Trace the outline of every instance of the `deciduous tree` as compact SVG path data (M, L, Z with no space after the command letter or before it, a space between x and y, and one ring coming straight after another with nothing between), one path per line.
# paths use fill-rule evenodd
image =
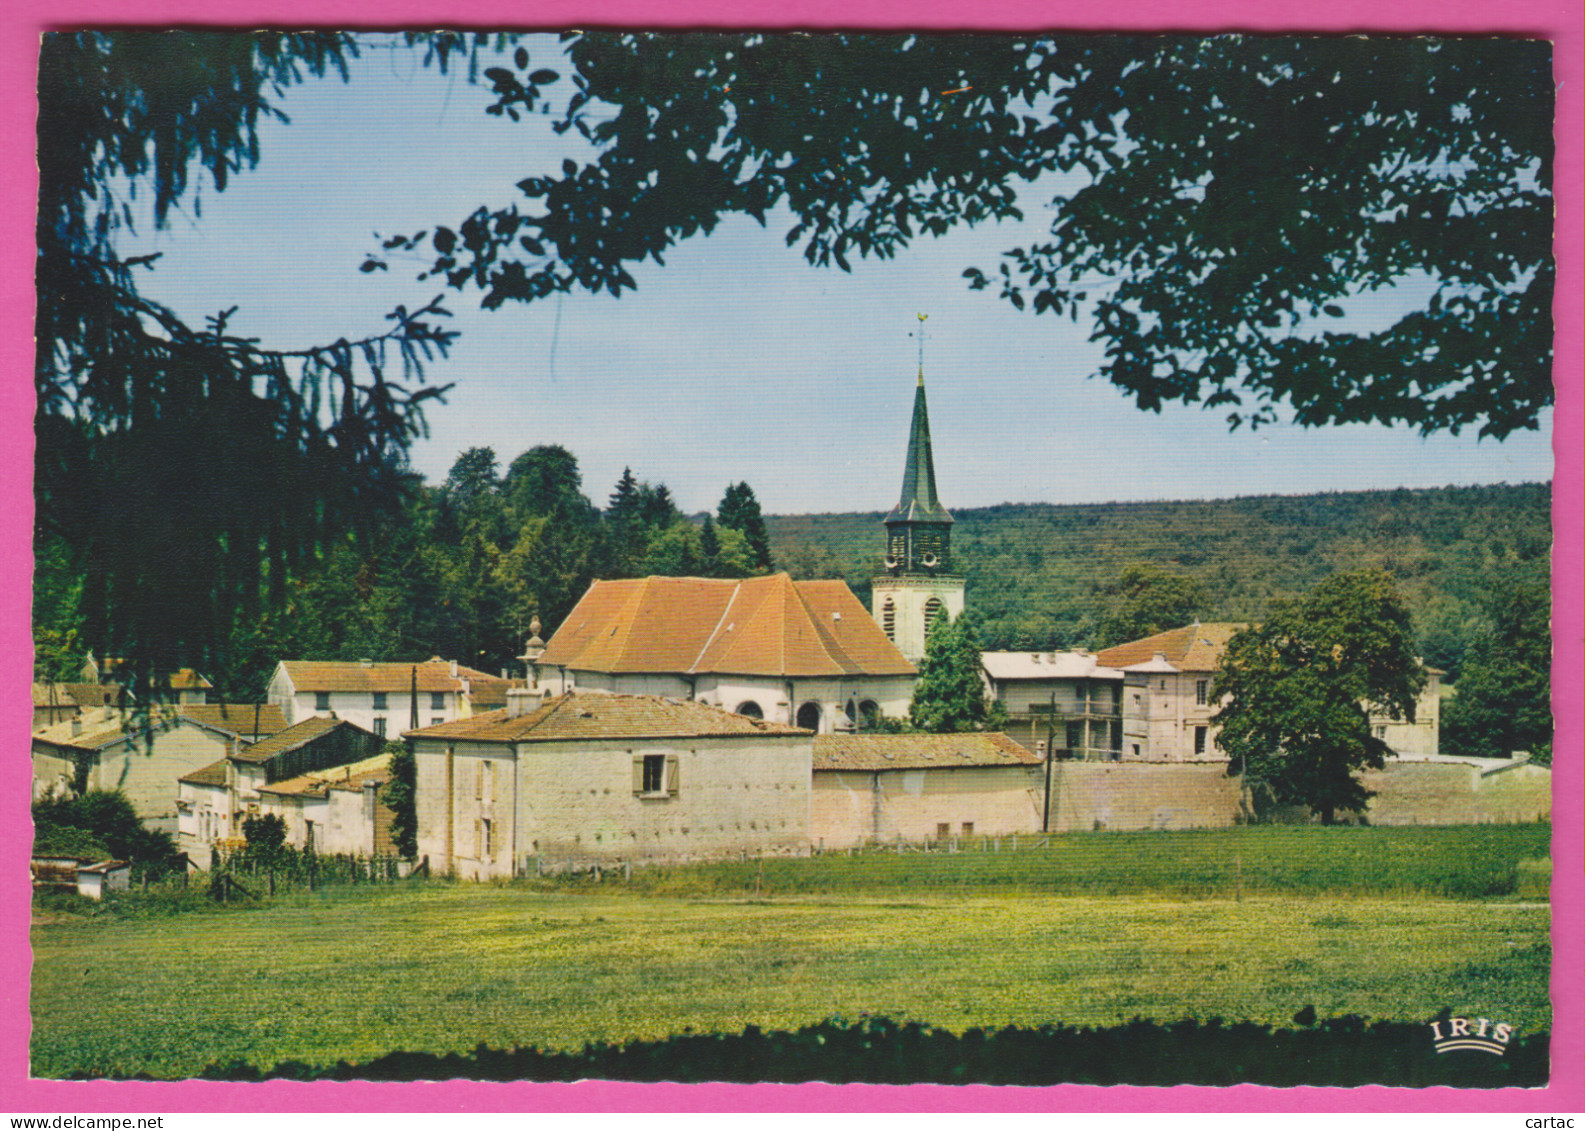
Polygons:
M992 729L1001 721L1000 705L987 702L976 633L970 621L962 616L953 622L942 612L930 632L925 655L918 667L918 677L909 716L911 724L919 730L932 733L951 733Z
M1277 604L1262 623L1237 633L1230 640L1215 681L1213 695L1227 700L1213 719L1220 728L1217 744L1241 766L1247 783L1268 788L1279 803L1308 806L1330 825L1338 812L1362 812L1370 795L1355 776L1365 768L1380 768L1391 750L1372 732L1368 714L1373 705L1413 721L1417 694L1424 683L1408 612L1391 577L1381 570L1336 573L1299 600Z
M1232 424L1269 422L1285 411L1303 425L1374 421L1498 437L1533 427L1551 398L1552 81L1549 44L1512 38L1166 36L690 35L583 32L566 37L573 82L557 86L527 61L487 71L500 116L544 106L546 84L563 99L561 124L594 144L596 156L520 180L524 202L474 213L434 232L431 274L483 290L486 307L581 288L618 294L636 285L628 268L737 214L780 224L811 263L849 269L851 256L891 257L917 237L1022 214L1017 182L1035 182L1054 208L1048 237L964 273L1022 310L1088 319L1106 354L1100 373L1149 411L1175 400L1220 408ZM1377 324L1344 316L1392 290L1405 312Z

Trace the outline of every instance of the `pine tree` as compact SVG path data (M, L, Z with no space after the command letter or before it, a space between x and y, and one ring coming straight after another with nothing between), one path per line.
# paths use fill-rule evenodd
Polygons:
M751 487L744 481L727 488L718 507L717 520L721 526L741 532L748 541L756 570L768 571L772 568L768 531L757 499Z

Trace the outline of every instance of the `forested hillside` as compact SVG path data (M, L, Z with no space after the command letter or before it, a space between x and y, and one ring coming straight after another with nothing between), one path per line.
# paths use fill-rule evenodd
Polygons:
M1197 581L1205 596L1199 619L1244 621L1261 618L1272 599L1296 596L1335 571L1377 565L1391 571L1411 604L1426 660L1456 674L1467 650L1491 625L1491 599L1524 583L1547 582L1550 550L1550 488L1546 483L1237 498L1229 500L1074 505L1020 504L954 511L954 558L967 579L968 605L981 619L980 639L988 649L1037 649L1094 646L1103 622L1118 603L1117 582L1129 565L1151 564L1170 576ZM842 576L866 602L883 543L880 513L766 517L775 561L798 577Z

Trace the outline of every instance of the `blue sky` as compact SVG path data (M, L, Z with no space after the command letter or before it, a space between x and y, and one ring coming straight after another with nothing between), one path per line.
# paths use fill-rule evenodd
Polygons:
M970 292L960 274L965 266L993 267L1000 251L1038 237L1052 219L1043 195L1024 192L1025 222L958 230L883 262L855 260L852 275L811 267L781 239L791 221L735 219L633 272L640 287L622 297L576 295L486 313L473 292L445 294L461 338L451 357L430 367L431 382L456 384L447 402L429 411L430 435L412 450L414 467L437 483L463 448L488 444L505 463L534 444L561 443L579 456L590 498L602 504L625 465L641 478L668 484L685 510L712 508L728 483L746 479L771 513L881 510L892 504L900 480L916 360L916 312L928 312L925 365L941 495L950 508L1030 501L1068 503L1546 480L1552 476L1549 428L1496 442L1370 426L1229 432L1221 413L1183 405L1148 414L1092 374L1100 361L1085 324L1018 312L988 292ZM354 65L353 81L326 80L291 89L281 104L293 121L263 129L261 163L217 196L209 185L163 232L145 231L132 249L164 253L143 290L195 322L223 307L240 306L231 328L276 347L293 348L376 332L395 304L419 305L440 289L415 279L421 262L393 260L389 273L362 274L357 268L381 235L458 222L473 206L511 202L519 179L558 167L572 140L552 134L546 118L515 124L484 115L489 95L460 76L422 69L410 52L375 49ZM1361 318L1390 318L1388 297ZM537 43L535 64L555 63Z

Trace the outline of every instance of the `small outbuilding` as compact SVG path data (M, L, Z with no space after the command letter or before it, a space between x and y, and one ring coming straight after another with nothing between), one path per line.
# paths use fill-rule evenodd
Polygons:
M814 742L811 835L814 846L828 849L897 842L920 843L970 836L998 836L1039 831L1042 827L1044 760L1000 732L936 735L846 734L818 736Z

